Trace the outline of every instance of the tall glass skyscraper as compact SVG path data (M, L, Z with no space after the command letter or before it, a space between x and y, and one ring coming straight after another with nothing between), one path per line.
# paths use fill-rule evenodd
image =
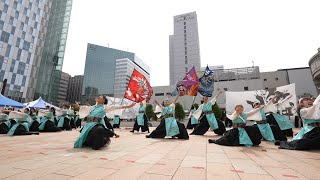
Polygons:
M72 0L53 0L50 13L46 36L44 44L44 49L42 55L39 71L38 78L35 95L35 98L41 97L45 100L54 104L58 103L57 96L58 98L59 85L61 76L61 72L63 64L68 31L69 24L72 6Z
M23 102L33 100L39 67L46 34L49 17L49 11L51 7L51 0L0 0L0 35L1 33L0 42L0 82L4 95L16 100Z
M137 70L145 74L149 75L149 67L140 59L133 53L110 48L96 45L92 44L88 44L87 49L84 77L82 92L82 102L87 102L93 103L96 96L101 95L105 95L113 97L116 95L117 96L122 93L122 96L124 92L117 92L124 89L125 89L126 85L124 81L128 81L132 73L134 67L137 66Z

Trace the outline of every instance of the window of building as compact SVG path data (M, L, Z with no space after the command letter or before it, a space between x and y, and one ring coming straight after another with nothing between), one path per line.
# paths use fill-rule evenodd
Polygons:
M264 81L267 81L267 79L264 79Z
M164 93L155 93L155 96L164 96Z
M224 91L228 91L228 88L224 88Z
M184 30L186 30L186 26L184 26Z
M12 26L11 33L13 35L14 35L16 28L17 27Z
M0 29L3 29L4 23L4 21L0 20Z
M280 79L276 78L274 79L277 81Z
M21 38L24 39L25 39L26 32L22 32L22 34Z
M186 55L185 58L185 64L188 64L188 60Z
M185 47L187 46L187 42L184 43Z
M188 73L188 68L185 68L185 72Z
M250 89L248 87L244 87L244 90L247 91Z
M25 22L27 25L29 21L29 17L26 17Z
M184 30L185 35L186 34L186 30Z
M6 4L5 3L3 10L3 12L7 13L8 9L8 5Z
M270 88L266 87L265 86L265 90L268 90Z
M20 24L20 30L23 30L24 26L24 23L22 21Z
M16 1L14 1L13 8L13 9L17 9L18 2Z
M28 10L25 6L23 13L25 15L27 15L27 12Z
M12 17L10 17L9 22L10 25L13 25L14 18Z
M16 11L15 14L15 18L18 19L19 17L19 11Z
M185 51L187 51L187 47L185 47Z
M186 26L186 22L184 22L184 26Z

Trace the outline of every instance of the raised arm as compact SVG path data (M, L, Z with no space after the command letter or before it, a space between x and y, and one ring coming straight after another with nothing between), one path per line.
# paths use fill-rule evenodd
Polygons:
M215 97L210 100L211 104L214 105L215 104L217 99L222 93L220 90L219 92Z
M125 106L118 106L117 108L115 105L113 109L124 109L133 108L131 107L135 106L136 103L134 101L131 105Z
M284 102L288 100L293 96L291 95L288 96L283 100L277 103L276 104L276 105L280 105L284 103Z
M175 99L173 103L176 104L177 101L180 95L178 95Z
M320 103L320 94L315 100L313 103L315 105Z
M239 113L236 112L236 110L233 114L229 115L227 113L226 117L231 120L234 120L239 117Z

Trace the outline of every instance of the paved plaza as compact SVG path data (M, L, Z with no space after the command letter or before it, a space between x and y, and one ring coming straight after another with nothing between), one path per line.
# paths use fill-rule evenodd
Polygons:
M121 136L117 139L113 138L111 144L103 149L95 151L88 148L74 149L73 144L79 133L79 129L67 132L53 133L42 133L38 135L8 137L4 135L0 135L0 179L38 179L42 180L53 179L61 180L66 179L115 179L128 180L132 179L147 180L165 180L170 179L177 180L196 179L194 180L207 179L252 179L256 180L273 179L286 179L290 180L301 179L320 179L320 151L298 151L280 150L272 143L266 142L262 142L260 146L248 148L244 147L229 147L212 144L208 144L207 139L220 137L209 131L205 136L190 136L190 140L164 139L147 139L143 133L130 133L128 128L123 128L115 131Z

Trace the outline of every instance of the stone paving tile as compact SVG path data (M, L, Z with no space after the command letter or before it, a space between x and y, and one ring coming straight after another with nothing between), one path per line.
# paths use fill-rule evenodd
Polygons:
M159 161L146 172L152 174L170 175L173 176L179 167L181 163L181 161L179 160L162 159Z
M198 180L202 180L206 179L206 170L204 169L189 168L185 167L180 167L177 171L175 175L173 176L172 180L193 180L197 179Z
M95 151L90 148L73 149L73 143L79 134L78 130L69 131L65 131L58 133L42 133L38 136L20 136L10 137L0 135L0 179L71 179L149 179L198 179L301 179L320 179L320 151L297 151L281 150L270 142L263 141L258 147L234 147L222 146L207 143L208 138L216 139L220 137L211 132L207 132L204 136L190 136L190 140L166 139L148 139L144 137L146 133L136 133L132 134L128 129L115 129L121 138L113 138L110 145L99 150Z

